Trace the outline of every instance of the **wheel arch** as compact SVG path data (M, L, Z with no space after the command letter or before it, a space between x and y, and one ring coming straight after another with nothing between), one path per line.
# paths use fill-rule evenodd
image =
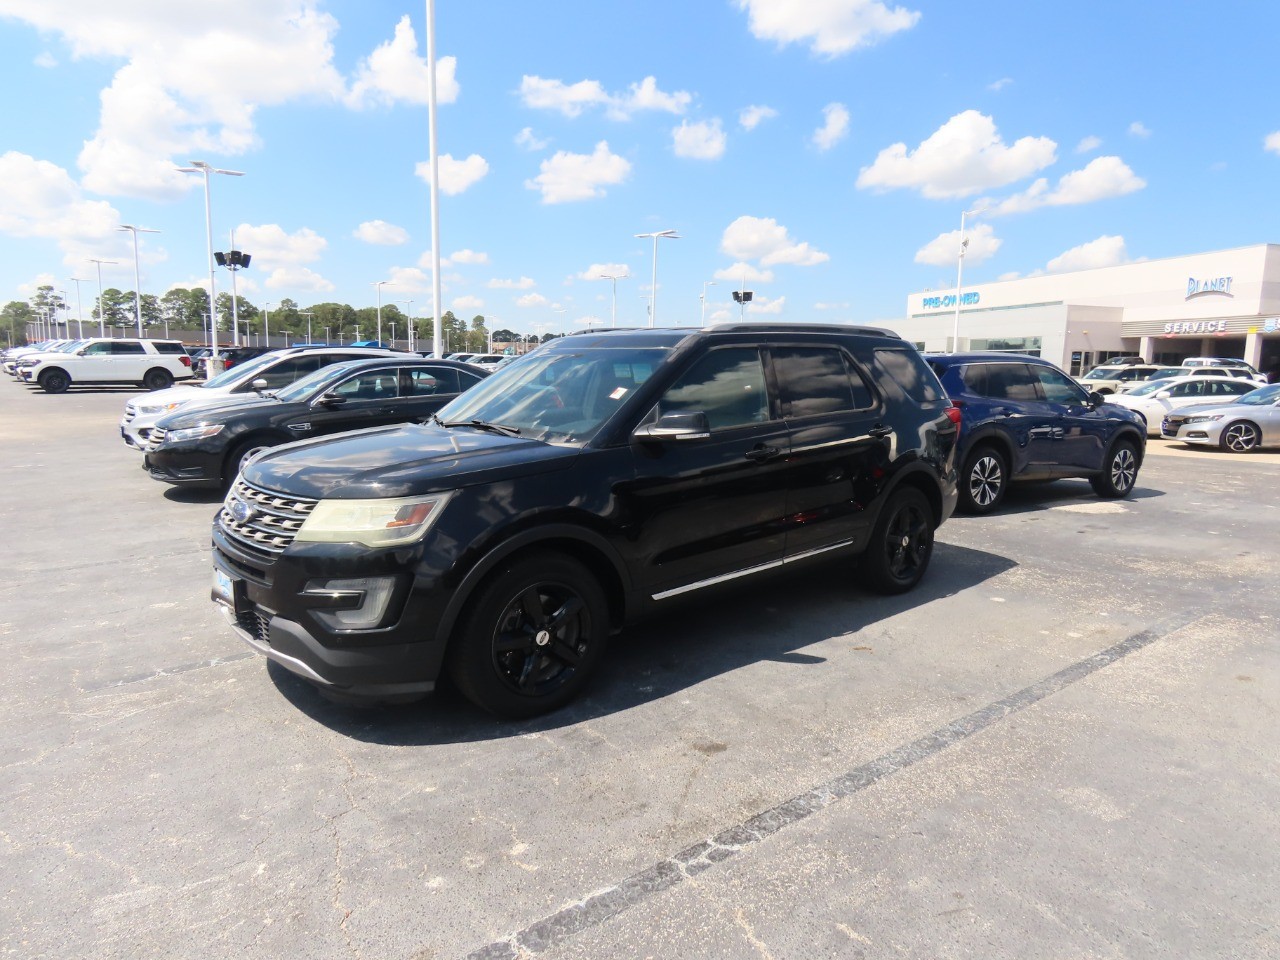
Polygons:
M272 446L283 444L297 439L269 428L259 427L248 430L241 434L236 434L228 444L222 460L224 479L229 482L231 478L225 477L228 467L240 449L247 444L262 441L269 441Z
M45 378L52 373L58 373L65 376L69 383L75 383L74 379L66 369L60 366L51 366L40 371L36 381L38 385L43 385Z
M917 464L914 468L909 467L899 474L895 480L884 492L882 504L887 502L897 490L907 487L916 489L924 495L930 507L934 522L934 530L941 525L943 512L943 498L939 483L933 472L922 464Z
M604 538L592 531L570 524L550 524L522 531L494 546L466 573L454 591L436 629L436 639L442 644L447 645L470 599L486 579L504 562L523 554L547 550L563 553L574 558L596 576L605 594L609 609L611 622L616 628L630 619L635 609L634 592L624 564Z

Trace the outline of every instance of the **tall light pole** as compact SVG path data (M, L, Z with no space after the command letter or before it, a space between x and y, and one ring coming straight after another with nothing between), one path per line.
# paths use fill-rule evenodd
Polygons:
M312 311L298 311L298 314L307 317L307 338L306 343L311 344L312 342L312 326L311 321L314 314Z
M412 308L413 300L400 300L396 302L407 306L408 310L407 316L408 322L408 328L407 347L409 352L414 352L415 325L412 315Z
M388 279L372 282L377 291L377 341L381 346L382 340L381 298L381 286L392 283Z
M249 268L252 256L235 249L234 230L230 232L231 249L226 253L218 252L214 253L215 260L219 266L225 267L231 272L232 282L233 346L240 346L240 337L238 321L238 293L236 281L236 275L239 269Z
M658 242L659 238L677 239L681 238L674 229L662 231L635 235L636 238L653 238L653 262L652 283L649 314L649 326L653 327L656 323L656 298L657 278Z
M113 265L119 263L116 261L104 260L91 258L86 262L94 262L97 266L97 272L99 289L98 308L100 330L99 333L100 338L105 336L104 327L103 293L103 288L101 268L104 263Z
M711 285L717 285L717 281L704 281L702 287L702 293L700 297L701 310L700 315L700 326L705 326L706 288Z
M203 174L204 183L209 273L209 309L211 340L211 356L206 364L210 377L222 372L222 362L218 352L216 322L216 306L215 265L211 213L210 174L219 174L239 177L245 174L242 172L215 168L203 161L190 161L189 166L178 168L180 172Z
M264 346L270 350L269 331L269 311L274 302L266 302L263 307L264 311Z
M965 234L965 222L968 215L976 215L986 208L984 204L971 210L963 211L962 215L960 233L960 243L958 255L957 284L951 354L959 352L959 341L960 317L962 294L962 276L964 259L969 240Z
M77 316L78 338L83 340L83 315L81 294L79 284L83 278L69 277L68 279L76 284L77 300Z
M629 274L618 275L600 274L597 278L604 279L610 279L612 282L612 317L611 326L616 327L616 280L629 278Z
M157 233L161 231L126 224L119 226L118 230L131 232L133 243L135 274L135 305L138 337L143 338L143 327L140 296L140 277L138 243L138 233Z
M440 234L439 217L439 171L437 141L437 110L435 20L435 0L426 0L426 28L429 102L428 107L428 126L430 181L429 189L431 234L433 317L433 355L438 358L444 356L442 351Z

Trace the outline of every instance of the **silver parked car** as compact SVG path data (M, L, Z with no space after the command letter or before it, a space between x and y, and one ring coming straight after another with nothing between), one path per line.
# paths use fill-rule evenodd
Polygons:
M1280 446L1280 383L1253 390L1230 404L1194 406L1170 413L1163 419L1161 434L1164 438L1196 445L1217 445L1225 451L1243 453L1266 447Z

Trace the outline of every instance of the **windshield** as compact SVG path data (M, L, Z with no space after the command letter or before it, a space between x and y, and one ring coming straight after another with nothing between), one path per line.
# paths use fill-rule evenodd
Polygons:
M62 343L50 348L50 352L70 353L87 343L87 340L76 340Z
M1099 367L1094 369L1084 376L1083 380L1102 380L1115 379L1117 373L1119 373L1121 368L1113 367Z
M246 379L252 380L257 372L277 360L278 356L273 353L266 353L252 360L237 364L232 368L225 370L220 374L204 383L206 388L218 388L239 383ZM220 358L225 351L225 349L219 352Z
M1176 377L1186 376L1187 372L1185 368L1177 367L1171 367L1169 368L1162 368L1155 371L1148 379L1151 380L1166 379Z
M1170 385L1167 380L1149 381L1127 392L1126 396L1145 396L1150 395L1161 390L1168 389Z
M1239 404L1264 406L1273 404L1280 400L1280 383L1263 387L1245 394L1234 401Z
M284 402L300 401L317 392L321 392L350 373L351 363L338 363L326 366L277 391L275 397Z
M589 440L666 358L666 348L597 348L575 351L536 353L505 367L440 410L437 416L444 423L463 423L476 420L518 429L522 436L554 442L580 443Z

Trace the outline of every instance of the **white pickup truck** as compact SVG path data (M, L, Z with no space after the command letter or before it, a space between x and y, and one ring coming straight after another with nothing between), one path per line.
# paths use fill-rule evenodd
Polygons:
M49 393L63 393L73 384L138 384L150 390L160 390L170 386L176 381L190 379L193 375L190 358L181 342L170 340L93 338L86 341L71 353L39 353L26 356L18 361L15 372L19 379L27 383L37 384Z

